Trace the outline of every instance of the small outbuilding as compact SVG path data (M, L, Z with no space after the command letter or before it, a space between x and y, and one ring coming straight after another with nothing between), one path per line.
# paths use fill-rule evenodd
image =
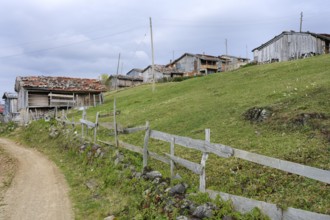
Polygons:
M143 77L138 76L120 75L111 75L109 78L111 83L110 88L112 90L121 88L126 87L131 87L139 85L143 83Z
M23 123L29 121L29 117L30 113L41 115L51 110L62 108L93 106L103 103L103 94L106 90L106 88L99 80L82 78L59 77L41 76L29 76L25 77L16 77L15 90L18 94L18 100L17 107L23 119Z
M221 63L221 72L230 71L237 69L243 66L248 64L250 61L250 59L248 58L239 57L228 55L222 55L218 57Z
M330 34L318 34L310 32L303 32L285 31L277 36L258 47L252 50L254 57L254 61L258 63L266 63L286 61L290 60L303 58L305 57L329 53L330 38Z
M5 92L2 97L2 98L4 101L4 110L3 114L5 119L5 122L12 121L16 121L19 115L17 105L17 100L18 98L16 93L13 93Z

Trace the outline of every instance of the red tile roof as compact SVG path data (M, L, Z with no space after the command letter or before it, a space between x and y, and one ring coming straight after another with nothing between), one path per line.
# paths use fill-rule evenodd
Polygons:
M95 79L77 78L61 77L37 76L29 76L27 77L17 77L15 85L15 91L19 91L21 87L29 89L45 90L50 91L58 91L79 92L106 92L106 86L102 85L100 81Z

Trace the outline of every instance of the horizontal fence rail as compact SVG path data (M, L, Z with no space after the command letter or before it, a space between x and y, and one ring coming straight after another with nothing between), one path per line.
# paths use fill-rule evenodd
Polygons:
M296 163L237 149L225 145L210 142L210 129L205 129L205 140L200 140L187 137L184 137L150 129L149 121L144 125L131 128L123 128L117 123L116 118L117 113L115 99L114 106L113 115L107 113L106 116L113 118L113 122L103 123L98 123L99 114L97 112L96 123L85 120L85 110L83 116L80 120L82 127L82 136L84 133L84 125L94 129L94 139L96 139L96 132L98 125L115 131L115 142L114 144L99 140L97 141L111 146L118 147L143 155L143 168L147 166L149 157L170 165L171 173L171 177L174 178L174 168L176 164L180 165L200 176L200 186L199 190L202 192L207 192L212 199L219 195L223 200L231 200L233 205L236 210L244 213L250 211L256 206L264 213L268 215L271 219L286 220L300 219L303 220L311 219L320 220L330 220L330 216L293 208L289 208L284 210L273 204L226 193L206 190L206 175L205 168L209 153L212 153L220 157L225 158L234 157L261 165L313 179L330 185L330 171L317 168ZM196 150L202 153L201 164L197 163L175 156L175 145L179 145L191 149ZM119 134L130 134L141 131L145 131L143 146L135 146L131 144L123 142L118 139ZM170 154L166 153L162 156L154 152L149 151L148 146L150 138L170 143ZM69 122L66 117L62 119Z
M174 161L174 162L179 164L190 170L196 174L201 175L202 173L202 169L203 169L201 165L190 161L185 159L181 158L168 154L166 154L170 159Z
M219 195L222 200L227 201L231 201L233 205L234 209L242 213L246 213L251 211L255 207L259 208L262 212L268 216L273 220L308 220L330 220L330 216L313 212L311 212L299 209L291 208L283 209L274 204L256 200L230 194L211 190L206 190L209 195L211 199L216 199Z
M238 158L259 164L280 170L306 177L326 183L330 184L330 171L316 168L296 163L278 159L253 153L248 152L243 150L235 149L234 150L234 157Z
M208 152L213 153L221 157L223 157L227 158L232 156L234 152L233 149L227 146L218 144L207 144L205 141L201 140L194 139L186 137L183 137L162 132L161 131L151 130L150 135L150 137L159 140L169 142L174 138L175 139L175 143L182 146L193 149L203 152Z

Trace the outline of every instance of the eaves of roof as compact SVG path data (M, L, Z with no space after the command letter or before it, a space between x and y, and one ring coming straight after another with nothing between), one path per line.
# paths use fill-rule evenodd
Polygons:
M38 76L29 76L25 77L16 77L15 90L18 92L21 86L26 89L49 91L73 92L104 92L107 90L105 86L101 84L100 80L92 79L80 78L60 77Z

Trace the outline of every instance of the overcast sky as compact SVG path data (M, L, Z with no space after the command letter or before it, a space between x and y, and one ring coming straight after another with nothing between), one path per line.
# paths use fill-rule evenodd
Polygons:
M226 53L225 42L227 38L228 54L232 55L252 58L251 50L284 31L294 30L299 31L300 12L304 11L303 24L303 31L309 31L319 33L330 33L330 1L326 0L251 0L247 1L239 0L169 0L165 1L147 0L93 0L0 0L0 96L6 91L13 92L16 76L40 75L51 76L67 76L87 78L98 78L101 73L115 74L117 70L118 55L121 54L121 59L119 72L124 74L133 68L144 68L151 64L151 55L149 17L152 18L154 38L155 64L167 64L172 58L176 59L184 53L203 53L213 55L221 55Z

